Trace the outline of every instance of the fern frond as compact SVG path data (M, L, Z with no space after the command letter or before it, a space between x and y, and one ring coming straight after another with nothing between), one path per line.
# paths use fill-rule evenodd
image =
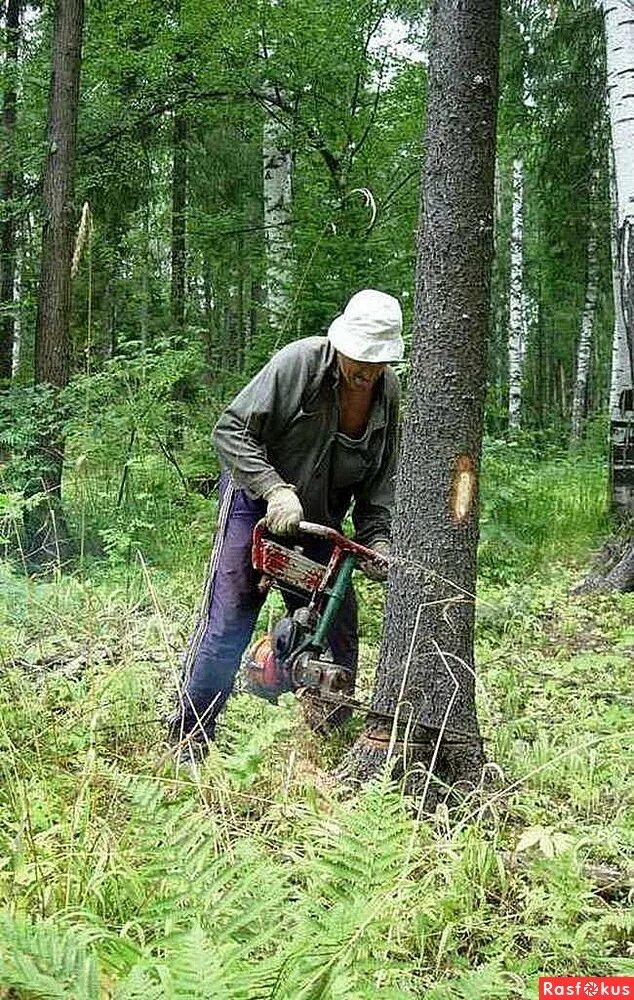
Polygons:
M4 985L23 990L43 1000L70 1000L75 997L80 997L84 1000L99 1000L100 995L98 963L88 944L77 931L63 930L46 921L35 923L0 912L0 981Z
M188 1000L216 1000L221 997L225 1000L251 1000L268 994L270 987L263 970L248 962L239 944L212 940L199 925L195 925L187 933L173 936L161 945L161 978L169 996L182 997Z

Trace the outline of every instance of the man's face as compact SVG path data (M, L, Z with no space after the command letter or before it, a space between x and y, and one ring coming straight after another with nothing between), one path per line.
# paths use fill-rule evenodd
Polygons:
M337 351L339 368L344 381L349 388L366 391L371 390L387 366L385 363L362 362L351 359Z

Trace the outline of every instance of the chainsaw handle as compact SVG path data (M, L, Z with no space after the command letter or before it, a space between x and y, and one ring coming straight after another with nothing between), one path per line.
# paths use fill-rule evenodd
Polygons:
M351 554L359 561L365 562L370 561L382 566L387 565L387 558L370 548L353 541L343 534L328 526L306 521L300 521L297 530L299 534L305 534L324 539L331 542L343 552ZM261 540L267 530L266 519L264 518L258 521L254 529L253 539L255 544Z

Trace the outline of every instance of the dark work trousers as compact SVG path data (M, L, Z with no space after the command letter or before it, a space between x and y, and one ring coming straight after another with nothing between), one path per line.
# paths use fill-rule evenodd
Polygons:
M184 666L184 686L181 696L181 718L172 722L172 733L213 739L216 718L230 694L244 652L251 638L256 621L265 599L256 586L261 574L252 567L251 548L253 527L266 513L265 501L251 499L244 490L237 488L225 472L220 479L220 503L216 539L209 566L200 618L190 640ZM356 598L351 586L328 637L334 661L350 670L355 678L358 658L358 627ZM305 556L326 563L332 547L322 540L302 536L300 540ZM290 613L304 603L297 595L283 594Z

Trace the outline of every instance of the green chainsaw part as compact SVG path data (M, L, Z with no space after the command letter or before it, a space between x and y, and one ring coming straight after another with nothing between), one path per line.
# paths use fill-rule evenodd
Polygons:
M344 560L318 625L312 638L312 644L325 650L327 643L327 636L338 614L350 584L356 560L353 556L347 555Z

